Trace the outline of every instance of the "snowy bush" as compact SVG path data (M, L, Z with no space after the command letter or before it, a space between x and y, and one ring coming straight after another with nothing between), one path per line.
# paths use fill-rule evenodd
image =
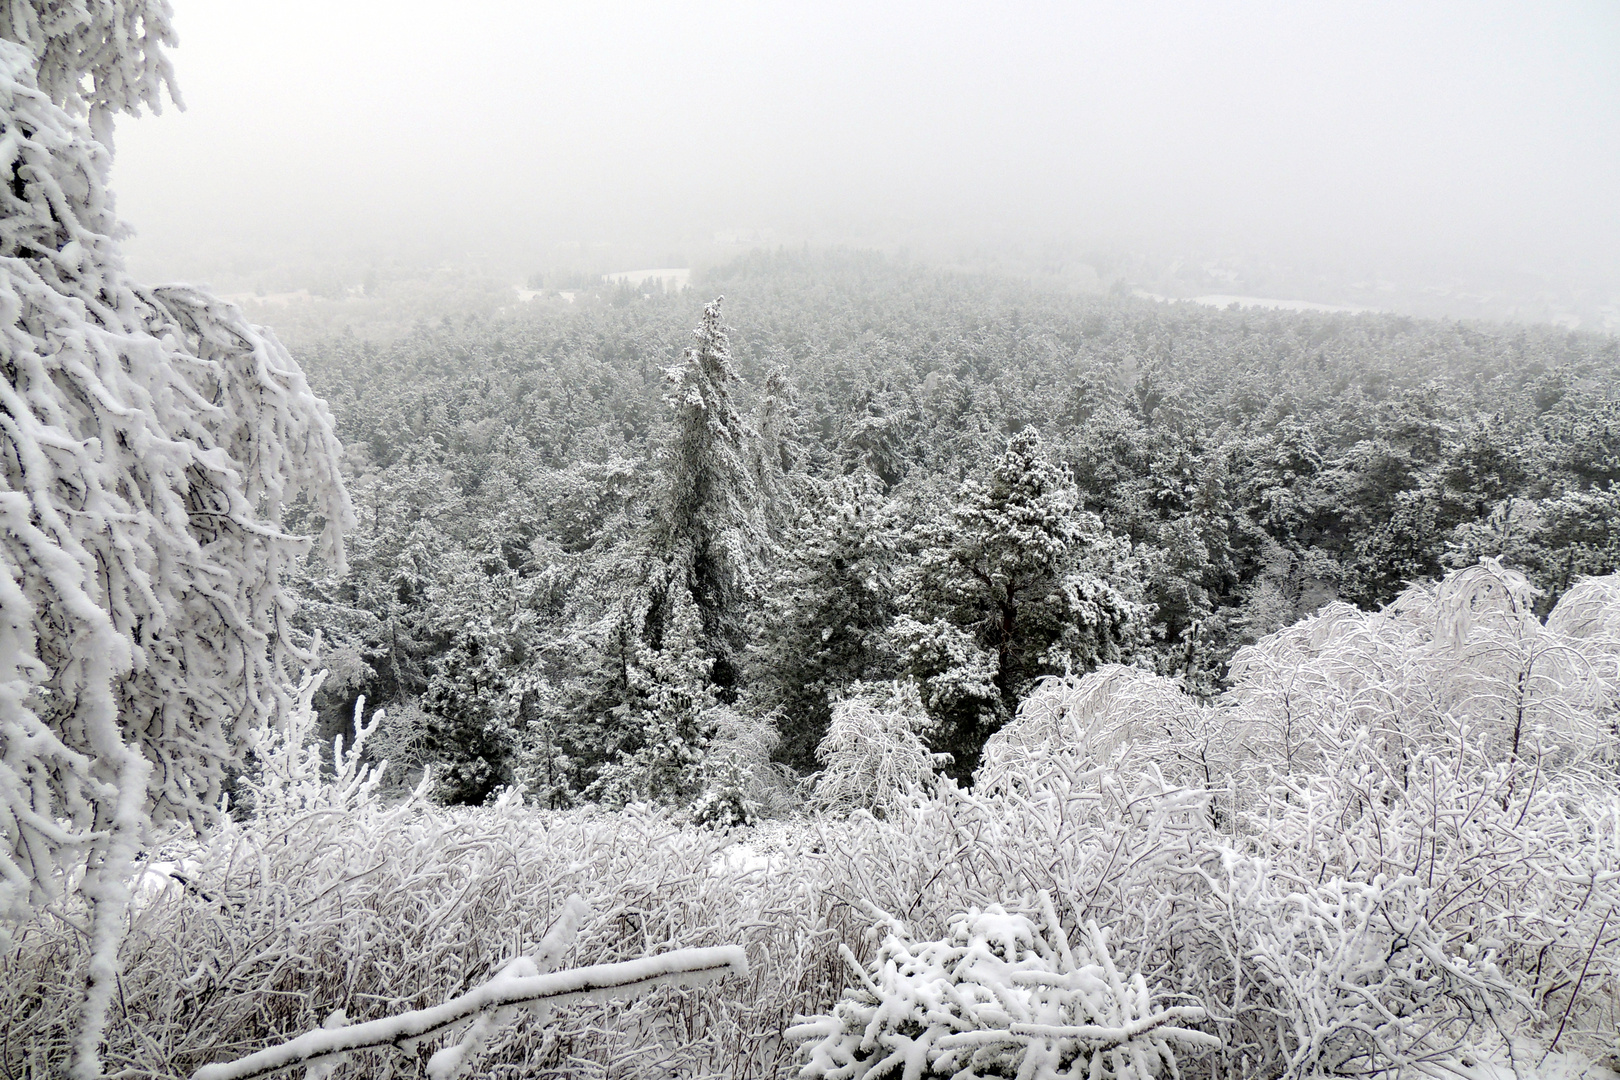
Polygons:
M922 738L929 721L914 683L902 681L878 685L855 684L847 696L833 704L831 723L815 754L824 767L815 779L814 798L818 806L836 812L866 809L882 812L897 799L928 785L941 758L929 752Z
M1617 931L1611 916L1620 900L1620 798L1587 779L1535 780L1533 765L1471 764L1436 755L1414 762L1404 798L1371 766L1268 788L1243 814L1223 820L1209 813L1211 793L1167 784L1147 766L1082 768L1057 757L1034 788L992 796L950 790L897 807L882 821L851 819L851 835L831 839L852 905L866 899L926 924L946 904L983 905L1036 888L1050 890L1067 926L1077 928L1090 918L1109 926L1115 962L1142 971L1153 985L1201 999L1223 1044L1213 1064L1216 1076L1315 1075L1325 1070L1376 1071L1400 1063L1441 1069L1501 1052L1515 1039L1596 1059L1615 1050Z
M1618 1021L1615 970L1620 934L1611 922L1620 900L1620 800L1602 776L1576 771L1550 774L1535 763L1492 761L1488 744L1471 741L1463 728L1453 750L1415 752L1397 772L1367 737L1348 746L1333 770L1278 781L1245 805L1236 829L1251 839L1210 878L1233 922L1220 933L1249 943L1249 962L1266 971L1259 983L1286 1003L1292 1033L1279 1037L1302 1072L1334 1061L1444 1061L1501 1047L1504 1033L1599 1057L1611 1050Z
M1418 875L1329 878L1321 882L1301 882L1275 865L1231 852L1212 881L1209 923L1242 963L1229 987L1248 1042L1238 1049L1292 1077L1377 1073L1393 1066L1446 1068L1484 1046L1493 1046L1529 998L1501 971L1497 948L1459 945L1458 935L1467 933L1465 919L1446 918L1442 901L1456 894L1433 889Z
M771 754L781 740L771 717L749 717L736 709L722 706L713 711L715 726L703 764L704 789L690 808L693 821L723 828L754 824L762 818L780 818L799 810L802 800L793 770L772 761Z
M1203 1021L1204 1009L1192 1004L1156 1009L1141 973L1124 978L1109 956L1106 935L1094 924L1087 925L1088 940L1076 956L1046 898L1041 923L994 905L953 918L945 939L916 943L894 922L868 972L846 949L843 954L857 980L829 1014L790 1029L787 1037L806 1041L803 1078L858 1080L890 1076L1054 1080L1061 1075L1101 1078L1147 1078L1177 1072L1172 1044L1194 1049L1220 1045L1218 1038L1181 1025Z
M1184 1076L1312 1075L1339 1063L1350 1071L1489 1059L1509 1042L1599 1058L1614 1047L1620 818L1615 798L1498 763L1482 774L1435 757L1401 801L1343 779L1275 789L1242 820L1214 823L1206 791L1169 784L1145 764L1122 771L1058 760L1038 788L994 796L950 787L893 801L884 818L860 814L753 831L745 844L656 811L538 811L511 798L479 810L361 797L345 813L322 808L292 813L273 828L251 818L163 853L173 884L144 891L122 953L124 1004L111 1018L106 1061L115 1069L179 1076L302 1035L340 1008L353 1025L449 1002L532 951L572 893L589 906L567 964L614 963L681 948L744 944L752 973L700 995L667 988L621 1009L569 1005L542 1027L522 1018L492 1034L483 1060L538 1076L787 1076L797 1065L785 1033L794 1016L831 1013L852 974L841 944L870 972L868 904L902 915L912 943L948 939L961 911L1014 908L1042 889L1054 898L1041 938L1056 949L1055 925L1084 943L1088 921L1109 927L1107 953L1120 972L1138 972L1168 1005L1201 1001L1221 1048L1179 1061ZM13 1018L8 1068L17 1075L55 1059L69 1028L60 1003L71 1000L86 959L84 940L67 922L39 921L0 962L0 1013ZM353 1066L378 1077L413 1075L436 1049L424 1043L416 1058L361 1050ZM1090 943L1075 951L1080 965L1101 960Z
M1144 724L1099 756L1055 747L1000 766L1009 779L963 791L948 783L892 791L881 814L832 814L728 835L687 824L670 811L534 810L510 795L490 808L445 808L358 788L342 807L286 782L285 812L249 816L152 851L120 956L122 994L107 1026L107 1066L130 1075L183 1075L303 1036L340 1008L351 1027L456 1001L534 950L575 893L590 909L563 963L588 966L740 942L751 970L702 993L667 987L618 1009L570 1004L542 1026L522 1016L490 1033L481 1067L531 1076L788 1076L803 1065L786 1033L796 1016L857 1017L840 993L871 993L849 961L881 989L891 959L899 1000L928 981L868 931L873 905L905 922L893 935L913 959L975 939L955 936L963 912L1038 910L1021 960L1061 973L1060 941L1077 941L1075 967L1107 967L1087 925L1107 926L1107 962L1142 979L1166 1007L1201 1004L1218 1047L1175 1048L1181 1074L1215 1078L1440 1073L1486 1076L1510 1059L1524 1076L1613 1055L1620 1026L1620 805L1611 764L1591 743L1559 743L1571 726L1532 699L1526 715L1541 717L1515 757L1472 725L1501 722L1494 711L1434 710L1418 738L1391 742L1404 717L1380 712L1430 691L1483 700L1445 666L1485 661L1434 653L1435 679L1376 665L1401 659L1376 647L1378 621L1372 631L1324 639L1336 654L1292 630L1261 644L1244 693L1195 715L1212 731L1272 730L1286 687L1320 682L1322 708L1290 698L1301 731L1336 724L1344 737L1288 760L1268 741L1207 782ZM64 908L27 923L0 964L0 1014L12 1018L4 1068L25 1076L65 1057L91 948ZM1543 627L1601 675L1616 591L1602 580L1573 588ZM1037 1043L993 1019L984 996L973 1014L998 1033L928 1045L990 1075ZM1108 693L1085 697L1100 732L1119 730L1147 702L1167 716L1182 709L1153 679L1127 674ZM379 1077L413 1075L437 1049L425 1042L414 1056L361 1049L351 1067ZM1116 1018L1074 1022L1112 1028L1163 1009L1133 1003ZM961 970L971 985L999 985L982 957ZM1048 990L1007 980L1027 1006ZM1077 702L1095 683L1048 686ZM925 1032L882 1022L877 1030L916 1040ZM304 748L290 775L307 776L315 757ZM1367 684L1399 693L1346 695L1342 687Z
M1229 771L1233 749L1228 743L1228 727L1214 711L1188 695L1175 680L1135 667L1108 663L1087 674L1044 678L1021 704L1013 720L987 741L975 782L996 791L1014 782L1034 783L1055 756L1071 757L1083 764L1106 764L1126 745L1134 748L1130 761L1153 761L1167 773L1193 784L1220 783Z
M636 806L620 812L536 810L510 795L489 808L442 808L420 797L390 804L371 792L340 809L325 796L306 808L226 822L203 838L175 837L147 861L153 882L133 909L121 954L123 1005L112 1012L104 1055L109 1071L180 1077L302 1037L341 1010L346 1029L444 1005L488 983L517 958L534 955L575 894L584 901L578 932L557 960L558 968L632 962L688 949L744 945L751 973L703 991L667 985L622 1006L586 1001L557 1008L543 1024L523 1011L488 1031L481 1068L511 1067L535 1077L781 1075L792 1059L780 1036L795 1014L830 1000L837 942L859 933L847 908L821 887L815 835L781 837L768 874L751 861L729 859L735 841L706 829L681 826L671 813ZM0 957L0 1014L8 1018L3 1064L14 1075L41 1075L63 1058L72 1033L71 1003L87 960L83 938L70 922L43 919L27 927L13 953ZM402 1054L391 1048L356 1049L344 1076L416 1077L439 1049L460 1043L466 1031L451 1031Z
M1605 603L1614 604L1614 586L1599 578L1570 590L1544 624L1532 613L1536 593L1521 575L1489 559L1447 575L1440 583L1412 585L1385 609L1370 614L1338 603L1237 653L1231 665L1233 686L1226 696L1246 744L1261 763L1287 772L1320 769L1333 751L1364 729L1396 764L1416 746L1453 746L1459 724L1496 759L1549 756L1554 764L1613 756L1614 730L1611 717L1620 694L1615 674L1613 623L1600 614Z

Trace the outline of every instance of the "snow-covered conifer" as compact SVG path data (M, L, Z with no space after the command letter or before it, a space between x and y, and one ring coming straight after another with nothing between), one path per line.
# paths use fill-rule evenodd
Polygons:
M880 682L894 673L894 661L886 647L885 633L894 615L897 534L878 478L864 471L851 476L807 482L803 502L781 546L781 556L774 565L770 588L759 611L750 651L750 690L754 700L781 713L784 760L808 768L830 722L833 699L853 682Z
M34 85L54 103L77 115L88 111L105 119L110 113L125 112L138 115L142 104L160 113L163 93L180 105L172 67L163 49L177 44L169 0L0 0L0 38L21 45L32 56L35 73Z
M668 567L660 587L688 591L700 617L703 637L714 663L710 678L727 692L735 684L741 601L757 588L757 567L765 542L765 530L753 464L758 436L732 403L730 385L738 381L718 298L707 305L682 362L666 371L671 389L668 400L674 411L674 433L662 456L661 469L667 487L664 502L654 521L653 551ZM655 600L652 617L657 620L659 603Z
M968 478L947 510L928 526L904 611L892 626L895 643L922 684L929 711L944 721L943 742L962 774L972 771L985 740L1010 718L1018 702L1039 677L1124 658L1145 639L1146 611L1128 580L1132 555L1126 542L1107 533L1095 517L1077 510L1075 487L1045 453L1038 432L1028 427L1011 437L986 479Z
M689 798L702 781L704 751L718 719L713 710L734 703L747 607L758 590L762 558L768 543L755 472L758 436L733 405L730 386L737 381L718 299L708 304L681 363L666 370L674 422L658 457L662 491L644 523L637 523L621 580L607 583L619 595L606 638L610 690L603 727L612 733L616 761L604 768L590 791L608 800Z
M787 1037L804 1042L803 1078L953 1077L957 1080L1048 1080L1085 1075L1097 1080L1148 1080L1166 1073L1179 1077L1173 1045L1201 1052L1220 1045L1220 1038L1184 1025L1204 1021L1206 1011L1198 1005L1156 1006L1143 974L1122 974L1111 957L1105 932L1091 923L1086 946L1072 947L1058 922L1049 897L1042 895L1044 925L994 904L956 916L941 940L917 942L894 919L869 973L846 947L841 950L859 984L846 990L831 1012L788 1029Z

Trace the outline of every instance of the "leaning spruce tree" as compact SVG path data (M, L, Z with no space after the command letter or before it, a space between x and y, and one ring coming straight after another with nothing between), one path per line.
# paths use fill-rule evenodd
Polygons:
M732 402L730 384L738 382L718 298L707 305L682 362L666 371L671 388L668 400L674 411L672 437L661 455L660 470L666 486L665 500L653 525L652 553L661 566L656 578L659 590L685 590L697 610L703 646L713 661L710 679L724 697L734 688L744 603L756 587L758 561L768 540L752 461L758 437Z
M0 164L7 172L0 196L0 618L0 935L52 902L83 904L90 956L71 1074L99 1076L99 1046L115 984L131 863L153 819L206 819L250 729L284 717L299 656L284 634L293 599L281 585L282 572L311 543L282 527L283 508L303 496L324 524L320 549L339 568L352 513L338 471L339 448L329 415L283 347L229 305L192 288L137 286L124 272L108 179L112 116L177 99L163 47L175 42L164 0L0 0Z

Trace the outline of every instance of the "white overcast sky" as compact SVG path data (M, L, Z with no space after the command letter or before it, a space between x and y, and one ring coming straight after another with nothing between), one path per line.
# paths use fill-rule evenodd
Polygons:
M181 45L172 54L187 109L120 122L115 183L120 210L146 244L176 251L207 240L389 243L424 238L474 250L544 247L561 240L677 240L728 228L769 228L785 239L906 233L1232 244L1330 256L1340 249L1459 261L1487 254L1540 263L1615 267L1620 253L1620 2L1198 2L936 3L458 0L173 0Z

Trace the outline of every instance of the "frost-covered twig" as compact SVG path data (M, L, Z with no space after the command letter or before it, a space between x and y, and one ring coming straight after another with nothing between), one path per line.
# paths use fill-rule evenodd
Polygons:
M323 766L320 748L313 737L319 722L313 699L327 675L325 671L305 673L297 687L295 699L282 726L253 731L248 740L258 760L259 768L243 780L252 797L254 814L274 829L274 822L317 809L351 810L373 796L387 769L386 760L370 767L364 764L362 752L368 738L374 734L385 718L383 709L375 710L368 724L364 719L365 697L358 697L354 706L352 743L346 748L342 734L333 737L330 775Z
M1097 1048L1120 1045L1149 1032L1156 1032L1167 1039L1190 1046L1219 1047L1222 1040L1207 1033L1176 1026L1177 1021L1203 1021L1207 1013L1202 1007L1174 1006L1117 1026L1014 1023L1001 1030L966 1031L943 1036L937 1042L941 1048L972 1045L988 1045L1000 1042L1025 1043L1036 1040L1072 1039L1085 1042Z

